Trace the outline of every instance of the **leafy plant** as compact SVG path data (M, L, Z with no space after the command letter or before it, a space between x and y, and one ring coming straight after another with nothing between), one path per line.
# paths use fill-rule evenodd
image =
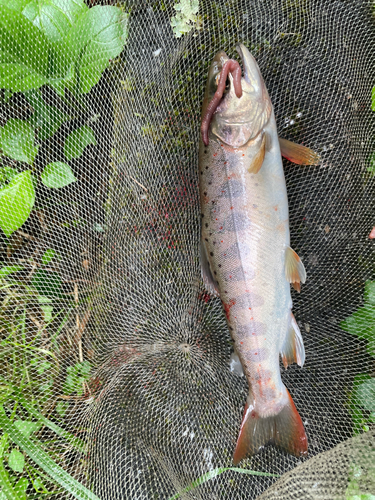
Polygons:
M185 34L190 32L194 28L194 24L198 23L198 18L197 14L199 9L199 0L181 0L179 3L175 4L174 8L176 11L176 16L171 18L171 25L176 38L178 38Z
M68 395L73 393L77 393L77 395L82 395L84 391L84 384L89 378L90 373L91 369L91 364L87 361L76 364L67 368L67 376L63 388L64 393Z
M369 425L375 422L375 379L366 374L360 374L355 377L352 391L349 397L349 408L351 412L354 425L354 434L358 434L364 430L369 430ZM365 285L364 300L364 305L341 323L341 328L353 335L366 340L366 346L368 353L375 358L375 282L367 281Z
M35 162L41 143L56 133L63 123L73 119L76 114L85 115L87 108L84 97L99 80L103 72L122 51L127 35L128 15L119 8L112 6L96 6L89 9L82 0L32 0L0 0L0 88L8 90L7 101L10 93L21 92L33 108L33 115L27 120L11 119L1 128L0 145L3 155L18 162L17 168L4 167L0 172L0 225L5 235L9 236L27 220L35 203L35 188L40 180L47 188L58 189L65 187L77 180L68 164L60 161L52 162L46 165L39 176L36 170ZM65 156L67 161L81 156L86 146L96 143L94 132L87 124L67 135L64 147ZM48 86L57 93L56 100L68 113L46 103L40 90L41 86Z

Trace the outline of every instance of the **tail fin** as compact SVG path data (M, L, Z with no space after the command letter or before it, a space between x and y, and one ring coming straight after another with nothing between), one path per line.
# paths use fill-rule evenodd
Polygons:
M246 404L241 427L233 459L235 466L248 455L252 455L258 452L260 448L272 440L275 445L292 455L299 456L307 455L307 439L301 418L287 389L285 387L286 395L286 403L277 414L266 417L260 417L256 410L256 405L250 405Z

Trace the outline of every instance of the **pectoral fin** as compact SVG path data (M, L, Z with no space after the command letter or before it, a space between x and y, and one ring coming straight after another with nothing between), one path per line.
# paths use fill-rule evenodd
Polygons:
M291 363L295 362L302 367L304 363L305 359L305 351L301 334L297 323L293 314L291 314L291 319L289 329L286 335L280 354L285 368L287 368Z
M296 252L289 247L287 247L285 253L285 272L286 278L299 293L300 291L300 282L305 283L306 279L306 272L303 264Z
M295 143L285 139L279 138L279 142L282 156L283 156L292 162L301 165L318 165L320 161L320 156L311 149L301 145Z
M216 283L212 275L210 268L205 245L203 241L201 241L200 246L200 251L201 271L204 284L207 291L212 295L219 297L219 291L217 287Z
M263 163L265 155L266 149L266 135L267 134L263 133L262 139L259 151L257 153L254 157L250 166L247 171L254 174L258 173Z

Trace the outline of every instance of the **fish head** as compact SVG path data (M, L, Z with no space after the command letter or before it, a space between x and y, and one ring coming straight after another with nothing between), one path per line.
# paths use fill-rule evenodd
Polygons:
M232 73L228 74L226 85L222 98L213 115L211 123L211 132L226 144L234 148L241 147L258 136L268 122L272 113L272 105L266 87L255 59L243 44L238 44L237 49L242 61L243 74L241 78L242 96L237 98ZM220 78L221 71L225 62L230 60L224 51L219 51L212 62L209 72L203 109L203 113L216 92Z

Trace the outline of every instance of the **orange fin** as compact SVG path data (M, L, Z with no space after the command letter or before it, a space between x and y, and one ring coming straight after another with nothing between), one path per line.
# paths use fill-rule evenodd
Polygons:
M287 368L291 363L295 362L302 367L304 363L305 359L305 351L302 337L297 323L293 314L291 312L291 320L288 332L287 333L280 353L284 367Z
M300 282L305 283L306 279L306 272L303 264L296 252L287 246L285 254L285 272L286 278L299 293L300 291Z
M308 447L307 439L304 427L300 416L288 391L284 385L286 403L277 414L266 417L260 417L256 409L256 405L247 403L245 407L243 419L233 458L235 466L248 455L252 455L258 452L265 445L272 440L274 444L290 454L298 457L307 455Z
M258 152L253 159L253 160L249 168L248 167L248 172L254 174L258 173L263 163L265 155L266 149L266 134L263 133L262 141Z
M295 143L285 139L279 138L279 142L282 156L286 158L292 162L296 164L303 165L318 165L320 161L320 155L316 153L311 149L301 145Z

